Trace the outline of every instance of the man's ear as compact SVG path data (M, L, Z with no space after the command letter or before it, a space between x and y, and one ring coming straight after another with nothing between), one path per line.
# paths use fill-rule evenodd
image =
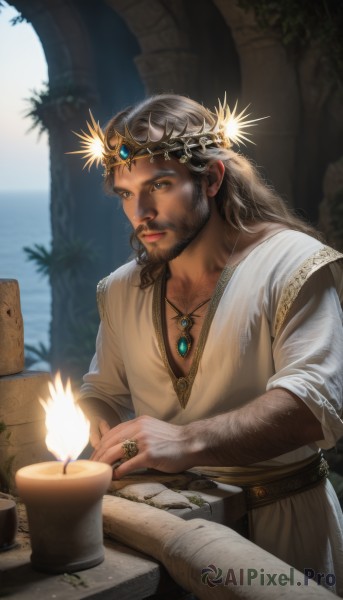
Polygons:
M207 182L206 189L207 197L215 197L220 189L223 179L225 171L224 165L222 161L218 160L213 163L209 166L208 171L206 175Z

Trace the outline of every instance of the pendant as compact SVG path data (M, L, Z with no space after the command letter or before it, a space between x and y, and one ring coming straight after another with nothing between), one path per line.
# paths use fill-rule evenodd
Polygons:
M192 344L192 339L189 333L189 331L194 324L191 316L199 316L194 313L211 299L208 299L199 304L191 313L187 314L183 313L165 297L165 299L168 304L176 313L176 317L172 317L177 320L177 325L181 333L176 343L176 348L178 353L181 358L185 358L189 352L191 348Z
M177 320L178 326L182 333L178 339L176 345L178 354L183 358L185 358L191 349L192 341L191 337L188 330L193 326L193 322L189 315L181 315Z
M177 351L180 357L185 358L189 352L189 351L191 347L191 340L189 335L185 334L180 336L178 340L176 345Z

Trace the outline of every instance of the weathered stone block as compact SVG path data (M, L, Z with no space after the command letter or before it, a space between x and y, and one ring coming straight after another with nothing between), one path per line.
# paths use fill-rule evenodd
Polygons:
M20 294L18 281L13 279L0 279L0 376L18 373L24 369L24 337L23 322L20 303Z
M51 374L43 372L25 371L19 374L0 377L0 491L14 491L14 474L20 468L27 465L51 459L51 455L47 450L45 443L45 415L44 410L40 403L39 398L45 399L49 396L48 383Z

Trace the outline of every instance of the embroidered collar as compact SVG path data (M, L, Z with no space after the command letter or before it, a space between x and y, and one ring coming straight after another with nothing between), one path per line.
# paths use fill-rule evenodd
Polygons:
M165 341L165 327L164 318L162 312L163 301L165 294L165 271L159 276L154 285L153 296L153 322L159 347L164 364L168 372L179 401L182 408L186 408L187 403L189 399L202 355L204 350L210 327L214 316L225 289L234 273L238 264L231 266L227 265L223 270L221 275L217 283L201 328L200 335L196 346L195 346L193 359L190 370L187 376L177 377L174 372L169 361Z

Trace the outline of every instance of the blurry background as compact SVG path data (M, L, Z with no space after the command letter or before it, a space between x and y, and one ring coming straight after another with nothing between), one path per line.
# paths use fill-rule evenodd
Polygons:
M332 246L343 250L343 115L342 94L343 72L343 3L336 0L294 0L278 3L271 0L19 0L0 3L1 94L0 201L0 277L19 279L24 319L27 363L38 360L34 367L48 365L78 380L86 369L93 352L98 321L95 292L97 282L129 257L128 228L116 201L102 193L102 173L83 171L80 158L65 153L77 149L77 141L72 132L84 129L89 107L102 125L117 111L151 93L167 91L190 95L212 109L227 91L230 106L238 99L241 108L249 104L253 117L270 116L253 130L256 145L240 149L256 162L265 177L291 206L311 222L318 224Z
M30 97L33 89L41 89L43 83L48 80L47 65L40 41L32 26L25 22L15 27L10 22L18 16L18 12L13 6L1 7L0 18L0 80L1 84L0 105L1 140L0 153L0 278L14 278L20 281L22 310L24 318L26 343L35 347L41 343L47 348L49 344L50 305L50 287L48 278L40 276L37 272L35 264L27 262L23 247L37 243L50 247L51 234L49 210L49 154L47 132L43 133L39 139L36 131L28 132L32 124L25 116L29 109L29 104L25 99ZM40 361L34 368L47 368L47 364Z

